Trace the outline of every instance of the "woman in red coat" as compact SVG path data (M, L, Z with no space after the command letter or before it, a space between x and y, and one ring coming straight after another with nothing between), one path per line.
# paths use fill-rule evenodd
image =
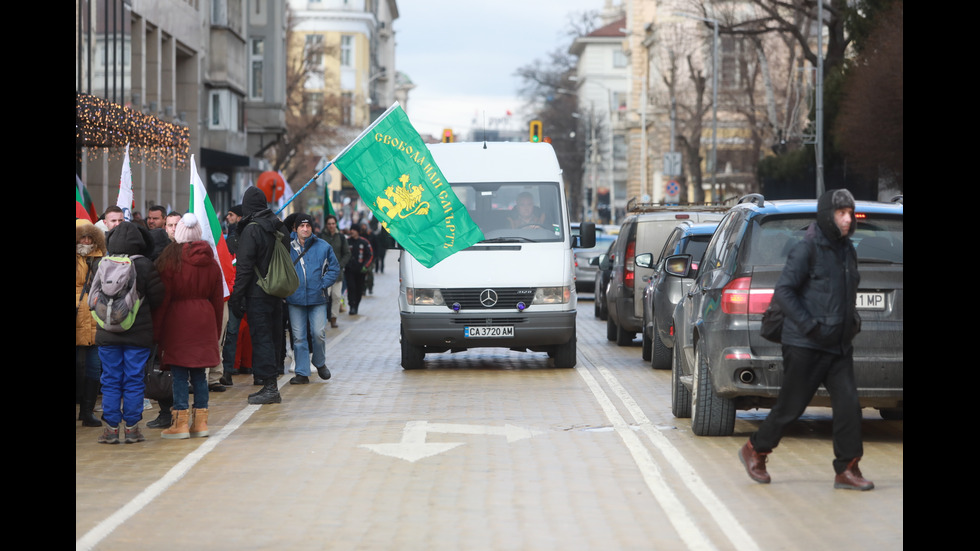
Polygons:
M164 439L182 439L194 436L208 436L207 419L209 394L205 369L220 364L219 341L223 311L223 292L221 271L207 242L203 241L201 225L193 213L188 213L181 218L175 231L175 242L167 246L155 263L166 288L165 300L159 309L154 310L154 326L162 353L161 360L162 368L171 370L173 375L173 411L171 427L161 432ZM194 416L191 422L189 412L188 379L194 390Z

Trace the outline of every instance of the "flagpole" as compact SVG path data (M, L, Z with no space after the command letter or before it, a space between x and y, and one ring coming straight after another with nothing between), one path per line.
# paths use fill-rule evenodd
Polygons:
M399 104L396 100L388 109L363 131L338 154L330 161L318 172L298 191L294 193L292 197L275 213L277 216L298 196L337 160L341 157L355 144L389 115L391 111L398 107Z

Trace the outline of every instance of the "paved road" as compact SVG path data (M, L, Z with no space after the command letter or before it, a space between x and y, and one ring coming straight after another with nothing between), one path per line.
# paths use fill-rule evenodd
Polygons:
M594 318L588 294L580 302L578 327L579 365L574 369L553 369L546 355L495 349L427 356L427 370L406 372L399 367L396 252L391 251L386 274L378 276L374 294L363 299L360 316L341 315L327 343L333 379L297 388L281 377L283 404L251 407L244 399L253 389L250 376L238 376L229 392L211 395L211 438L164 442L151 428L143 444L107 446L95 443L99 429L76 428L76 549L504 550L709 549L729 550L900 549L904 546L903 421L882 421L874 410L865 410L865 475L876 483L876 490L864 493L833 490L830 410L812 407L770 458L771 486L750 482L735 453L766 412L740 412L733 438L703 438L692 435L689 420L674 419L670 412L670 373L652 370L640 357L640 344L622 348L605 340L605 325Z

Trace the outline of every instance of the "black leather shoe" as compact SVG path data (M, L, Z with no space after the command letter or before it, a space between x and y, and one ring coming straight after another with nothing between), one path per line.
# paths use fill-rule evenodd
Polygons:
M233 386L232 373L224 372L219 380L220 384L226 387Z
M159 429L168 428L172 423L172 416L169 410L167 411L163 411L161 410L157 417L153 420L146 423L147 428Z
M243 367L238 370L239 375L240 374L246 375L254 373L253 372L252 368L248 367Z
M208 388L210 392L222 392L226 391L226 389L223 385L219 383L214 383L216 384L211 384Z
M331 378L331 373L325 365L324 366L316 368L319 376L322 380L327 380Z
M289 383L294 385L301 384L310 384L309 377L300 375L296 375L290 379Z

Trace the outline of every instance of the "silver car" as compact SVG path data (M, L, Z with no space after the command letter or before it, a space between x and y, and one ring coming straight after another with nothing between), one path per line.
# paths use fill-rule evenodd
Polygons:
M654 271L644 292L642 331L643 340L642 355L644 360L650 361L654 369L671 369L674 326L673 313L676 306L693 281L696 274L697 266L717 226L716 222L700 224L682 220L674 229L669 236L658 258L656 266L653 255L649 253L638 255L635 261L638 266L652 268ZM665 260L669 255L686 254L697 260L692 264L692 273L688 278L669 277L664 269Z
M595 292L594 284L598 269L596 264L589 261L605 252L610 244L615 240L618 233L618 226L610 225L596 225L596 246L589 249L577 249L573 250L574 257L575 283L577 292ZM572 224L572 236L577 235L578 229L578 224Z

